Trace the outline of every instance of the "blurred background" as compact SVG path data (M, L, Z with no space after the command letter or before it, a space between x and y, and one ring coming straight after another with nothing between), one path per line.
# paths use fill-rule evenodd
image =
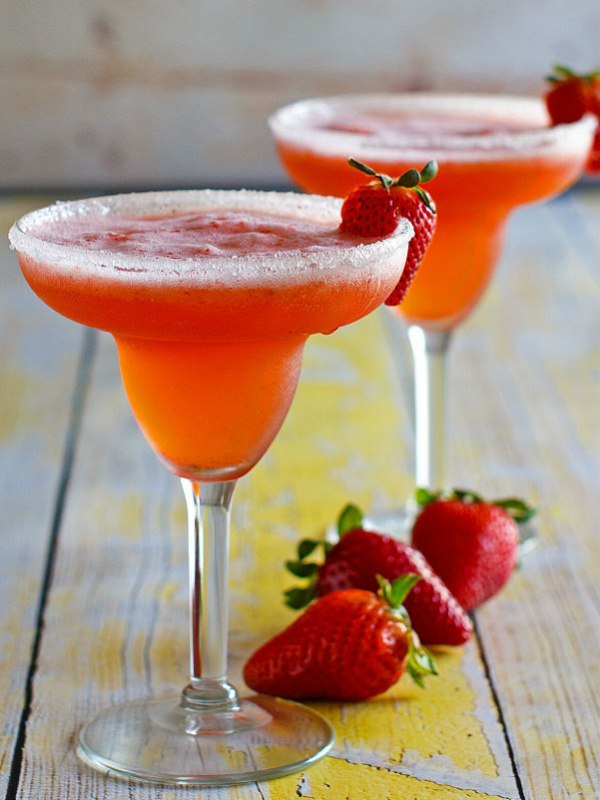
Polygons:
M0 191L99 188L110 190L158 187L288 186L272 146L265 119L280 105L308 96L349 92L430 89L540 94L544 77L556 62L587 72L599 64L600 18L597 0L504 0L500 4L476 0L261 0L79 0L0 0Z

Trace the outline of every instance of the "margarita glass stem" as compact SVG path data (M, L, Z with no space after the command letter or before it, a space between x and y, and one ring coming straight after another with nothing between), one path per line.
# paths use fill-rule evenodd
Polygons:
M408 336L413 357L415 405L415 479L417 488L425 488L435 491L446 488L445 477L446 370L447 354L451 335L450 331L441 331L429 330L415 324L408 326Z
M236 480L220 482L197 482L181 478L187 506L189 541L190 664L190 679L181 696L181 705L188 710L198 712L236 712L241 708L236 691L227 680L228 592L229 539L231 502Z

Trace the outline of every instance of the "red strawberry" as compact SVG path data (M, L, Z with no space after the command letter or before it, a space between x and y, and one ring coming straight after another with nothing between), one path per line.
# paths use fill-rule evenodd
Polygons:
M595 114L599 122L586 168L588 172L595 173L600 172L600 70L585 74L578 74L564 66L556 66L552 75L547 78L551 86L544 97L551 120L554 125L573 122L579 120L587 113Z
M339 230L364 237L385 237L394 231L401 217L407 218L413 225L414 235L409 243L406 264L399 282L385 302L389 305L398 305L404 297L416 273L435 230L436 220L435 205L430 196L420 185L434 178L437 172L436 161L429 162L421 172L413 168L395 180L386 175L376 173L373 169L353 159L349 159L349 164L375 179L369 183L354 189L345 199L341 210L342 220Z
M320 566L305 560L319 544L308 540L301 542L298 549L298 560L288 562L287 567L297 576L311 578L308 587L290 589L286 594L288 605L297 608L302 607L313 599L338 590L361 589L376 592L378 587L377 575L391 581L404 574L415 573L422 577L406 599L405 605L414 629L424 644L460 645L468 640L472 632L472 622L439 577L433 571L423 555L408 544L376 532L362 529L362 512L355 506L350 505L345 508L338 523L340 541L333 546L328 547L325 562Z
M362 700L381 693L397 682L406 669L418 685L423 685L423 676L436 673L430 654L422 647L410 626L410 620L401 603L419 577L409 574L391 584L382 580L380 594L359 590L336 591L318 600L284 631L260 647L250 658L244 667L244 680L256 692L295 699Z
M507 582L517 563L519 537L518 522L526 522L535 512L522 501L514 499L486 502L475 493L456 490L449 495L431 494L426 490L419 490L416 497L423 507L416 519L412 531L412 544L421 551L465 610L471 610L498 592Z

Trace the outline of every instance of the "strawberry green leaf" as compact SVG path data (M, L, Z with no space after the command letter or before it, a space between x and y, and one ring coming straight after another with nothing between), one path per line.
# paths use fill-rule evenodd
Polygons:
M348 504L343 509L339 516L337 524L337 530L340 538L349 531L361 527L363 522L363 515L361 510L356 505Z
M575 77L575 72L571 69L563 65L554 65L554 72L558 76L564 78L568 78Z
M314 554L322 546L325 558L333 545L323 540L301 539L296 547L297 559L286 560L285 565L287 570L297 577L306 580L303 586L294 587L284 591L285 603L289 608L300 609L308 605L315 598L315 588L319 570L322 565L316 561L306 561L305 559Z
M289 589L284 592L285 604L290 608L297 610L301 609L309 605L314 598L314 585L312 583L305 587L296 587Z
M538 513L538 509L530 506L523 500L516 498L507 498L499 500L492 501L492 504L502 508L519 524L523 524L529 521Z
M390 597L392 607L397 607L402 605L415 584L421 580L421 576L414 573L407 573L394 580L391 585L391 592Z
M457 500L465 504L488 503L499 507L506 511L517 524L524 524L530 520L538 513L538 509L531 506L521 499L512 497L488 501L476 492L462 489L454 489L449 492L432 492L425 488L417 488L415 495L417 504L422 508L438 500Z
M428 505L439 499L444 494L440 491L436 492L431 492L429 489L422 487L416 489L415 496L416 503L421 507Z
M425 205L433 214L437 214L435 204L433 203L429 194L419 186L414 187L414 191L420 199Z
M372 177L377 177L378 173L374 169L363 163L357 160L352 157L351 156L348 160L349 165Z
M546 81L552 84L562 83L569 81L574 81L578 80L584 83L588 83L597 79L599 72L597 69L588 73L578 73L570 68L563 65L555 65L553 68L553 74L546 76Z
M320 542L316 540L304 539L299 542L297 546L297 550L298 560L302 561L305 558L312 554L317 547L319 546Z
M394 180L394 185L401 186L407 188L413 188L418 187L420 180L420 172L416 169L412 168L406 172L395 181Z
M319 567L316 563L296 561L287 561L285 566L294 576L303 578L310 577L318 571Z
M433 179L436 175L438 171L438 165L436 161L432 160L425 165L421 171L420 176L420 183L424 183L428 182Z
M407 573L397 578L391 583L380 575L376 575L380 588L380 594L392 609L399 609L403 604L407 596L417 582L421 580L421 576L415 573Z
M411 630L411 635L409 635L409 650L406 668L407 672L415 683L421 688L425 688L424 678L428 675L439 675L430 652L420 644L415 634Z
M402 603L415 584L420 580L422 576L412 573L408 573L396 579L391 583L378 574L377 579L380 586L380 595L391 607L393 614L405 624L408 643L408 652L406 670L413 680L419 687L424 688L424 676L429 675L438 675L432 656L428 650L421 645L418 635L413 629L409 615Z
M389 192L393 181L389 176L377 173L376 171L367 165L351 157L347 161L352 166L365 174L378 180L385 189Z
M458 500L464 503L483 503L484 499L477 493L473 491L460 489L453 489L449 496L449 499Z

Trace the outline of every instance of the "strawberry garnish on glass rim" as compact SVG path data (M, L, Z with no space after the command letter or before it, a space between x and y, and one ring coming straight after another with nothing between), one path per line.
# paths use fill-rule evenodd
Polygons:
M399 219L403 217L410 221L414 229L414 235L409 243L406 264L399 282L385 302L388 305L398 305L404 297L417 271L434 232L437 219L435 205L431 197L420 185L433 179L437 173L437 163L431 160L422 170L410 169L398 178L378 173L369 166L350 157L348 164L374 179L370 182L352 190L345 199L341 211L342 219L340 231L367 238L381 238L389 235L396 229Z
M553 125L572 123L579 120L586 114L592 114L596 116L598 123L592 147L585 170L591 174L600 173L600 69L587 73L577 73L569 68L561 65L556 65L552 74L546 79L550 86L544 97L549 115Z

